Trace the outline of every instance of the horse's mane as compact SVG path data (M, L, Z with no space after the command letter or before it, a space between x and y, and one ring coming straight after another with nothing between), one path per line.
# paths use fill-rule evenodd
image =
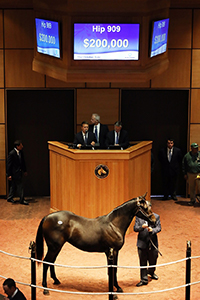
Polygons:
M129 205L130 203L130 205L137 202L136 201L137 198L133 198L133 199L128 200L122 204L113 209L107 216L109 217L112 216L114 217L122 215L128 211L126 210L130 210Z

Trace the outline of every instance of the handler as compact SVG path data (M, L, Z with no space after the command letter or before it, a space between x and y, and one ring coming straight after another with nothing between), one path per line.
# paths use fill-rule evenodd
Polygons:
M9 297L4 297L4 300L10 300L8 299L19 300L26 300L26 298L22 292L16 287L16 285L15 281L11 278L7 278L3 283L3 287L4 291L7 295Z
M140 266L147 266L147 264L152 265L156 265L158 256L158 240L157 235L161 230L160 216L159 215L154 213L154 214L156 218L156 223L150 227L147 222L140 218L136 216L135 222L134 229L135 232L139 232L137 242L138 252L140 264ZM135 286L139 287L143 285L147 285L148 283L148 274L150 275L152 279L157 280L158 280L159 277L155 274L155 267L149 267L148 269L146 268L142 268L140 269L140 273L141 281ZM151 205L150 201L148 205Z

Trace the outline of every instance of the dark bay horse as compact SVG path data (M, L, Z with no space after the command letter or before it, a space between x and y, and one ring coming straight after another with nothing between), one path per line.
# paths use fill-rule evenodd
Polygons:
M65 242L68 242L74 246L84 251L93 252L104 252L108 258L111 249L113 249L113 264L117 265L119 251L122 247L124 243L125 234L134 216L136 215L151 223L155 223L155 217L151 210L149 202L145 200L146 193L145 195L127 201L110 212L109 214L92 219L87 218L75 215L74 213L67 211L60 211L47 215L42 219L38 228L36 239L36 255L37 259L42 260L43 256L44 240L45 239L48 249L47 253L44 259L45 262L55 263L56 258ZM47 287L47 272L49 265L47 264L43 264L43 279L42 283L43 287ZM51 277L54 281L54 284L58 284L61 282L56 277L54 265L50 265L50 271ZM117 281L117 268L114 268L114 285L118 292L123 292ZM44 290L44 294L48 294L48 290Z

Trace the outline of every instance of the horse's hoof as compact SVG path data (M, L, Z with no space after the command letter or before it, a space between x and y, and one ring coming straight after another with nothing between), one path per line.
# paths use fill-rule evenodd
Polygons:
M52 284L56 285L59 285L61 282L57 279L53 281L55 282Z
M46 290L46 288L43 292L44 295L49 295L49 290Z
M123 291L121 287L118 287L117 290L118 293L123 293Z

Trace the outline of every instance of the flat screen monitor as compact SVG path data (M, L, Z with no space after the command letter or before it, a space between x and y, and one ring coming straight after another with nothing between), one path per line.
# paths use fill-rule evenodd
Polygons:
M88 24L82 23L74 23L74 60L139 60L139 24L108 24L92 23Z
M153 57L163 53L167 51L168 33L169 22L169 18L168 18L166 19L165 19L153 22L153 28L152 33L151 44L150 57Z
M36 36L37 48L37 52L48 55L58 58L60 58L60 49L59 28L59 24L58 22L41 19L36 18L35 20L36 28Z

